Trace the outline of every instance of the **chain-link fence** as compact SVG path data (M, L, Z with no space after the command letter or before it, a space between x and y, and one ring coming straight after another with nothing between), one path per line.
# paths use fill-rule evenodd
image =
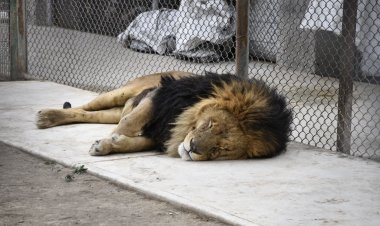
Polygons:
M10 64L9 59L10 61L9 54L9 4L8 0L0 0L0 53L0 81L3 80L8 80L10 76L10 67L9 69Z
M332 150L340 150L339 145L349 149L351 154L374 159L380 159L380 3L376 0L251 0L249 10L249 76L262 79L286 95L294 110L292 140ZM28 79L44 79L99 92L110 90L138 76L159 71L180 70L201 73L208 71L223 73L235 73L235 52L236 42L240 37L235 36L237 12L234 1L222 0L205 1L199 0L156 0L148 1L126 0L29 0L26 5L28 68Z
M172 0L164 1L117 1L87 0L83 1L67 0L50 1L27 1L28 45L28 73L35 79L46 79L70 85L95 91L106 91L119 86L129 80L141 75L160 71L181 70L202 74L205 70L223 72L234 72L233 54L234 50L233 36L234 32L234 11L233 4L223 1L219 1L207 8L202 5L195 6L196 2Z
M266 1L254 0L251 5L250 12L251 30L250 34L252 59L249 66L251 75L259 77L276 86L287 95L294 108L294 122L292 136L293 140L328 149L336 150L339 136L338 122L340 114L347 114L339 109L339 96L350 98L352 95L352 120L350 124L351 130L351 154L375 159L380 157L380 19L380 2L375 0L358 1L356 11L349 4L346 10L357 18L353 20L356 26L352 63L354 71L352 75L353 83L353 91L345 90L342 84L346 82L344 77L339 79L346 71L347 64L342 56L347 55L348 40L342 33L350 24L344 24L343 17L343 0L338 1L322 0L304 0L282 1L278 0ZM275 63L257 63L257 59L265 59Z

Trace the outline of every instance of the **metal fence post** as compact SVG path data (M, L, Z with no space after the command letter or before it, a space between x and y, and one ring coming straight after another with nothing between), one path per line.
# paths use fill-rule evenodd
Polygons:
M26 29L25 16L26 14L25 9L26 9L24 0L11 0L10 3L10 25L9 31L10 40L9 38L10 44L10 74L11 80L24 80L25 78L24 74L27 72L27 65L26 34Z
M341 73L339 79L339 87L338 110L337 142L337 150L350 155L351 143L351 124L352 110L353 88L353 78L355 74L355 66L356 62L355 55L355 39L357 15L357 6L358 0L344 0L343 7L342 33L343 41L341 59Z
M248 72L249 52L249 46L248 29L249 23L248 25L249 5L249 0L237 0L236 3L236 75L240 77L248 78Z
M159 8L159 0L153 0L152 3L152 7L151 5L152 10L158 10Z

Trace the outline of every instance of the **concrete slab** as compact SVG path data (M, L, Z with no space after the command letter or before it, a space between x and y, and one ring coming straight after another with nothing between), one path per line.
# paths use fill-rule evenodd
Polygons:
M77 124L42 130L38 130L34 125L34 115L39 109L49 107L59 107L65 101L69 101L75 106L92 99L97 94L49 82L28 81L24 82L0 82L0 140L19 147L29 152L70 166L84 163L90 172L148 194L234 224L249 225L379 225L380 218L380 163L344 155L296 143L291 143L286 153L275 158L262 160L206 162L187 162L151 152L94 157L89 156L87 152L92 142L111 133L112 125Z

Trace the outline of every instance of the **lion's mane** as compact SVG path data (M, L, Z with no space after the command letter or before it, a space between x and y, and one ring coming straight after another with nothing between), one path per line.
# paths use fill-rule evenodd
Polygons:
M143 131L144 135L153 139L158 145L162 151L167 151L171 155L176 155L176 149L193 126L197 119L197 114L206 106L227 111L233 115L240 123L242 129L251 139L257 153L249 153L248 157L264 157L276 155L285 149L289 134L292 117L291 110L287 106L284 96L280 95L276 90L269 87L264 82L253 79L243 79L233 75L227 74L218 75L218 74L207 73L204 77L197 75L176 80L170 77L163 77L161 83L161 87L157 89L157 93L153 98L153 116L151 121L145 126ZM236 141L239 142L238 137Z

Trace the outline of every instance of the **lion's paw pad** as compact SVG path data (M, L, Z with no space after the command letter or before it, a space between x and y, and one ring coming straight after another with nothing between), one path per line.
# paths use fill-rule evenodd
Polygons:
M89 154L93 156L98 156L105 155L109 154L109 151L105 150L102 146L101 144L101 140L98 140L94 142L91 147L89 151Z
M55 110L45 109L46 110L41 110L37 112L36 119L36 126L41 129L52 127L58 125L63 116L60 112Z

